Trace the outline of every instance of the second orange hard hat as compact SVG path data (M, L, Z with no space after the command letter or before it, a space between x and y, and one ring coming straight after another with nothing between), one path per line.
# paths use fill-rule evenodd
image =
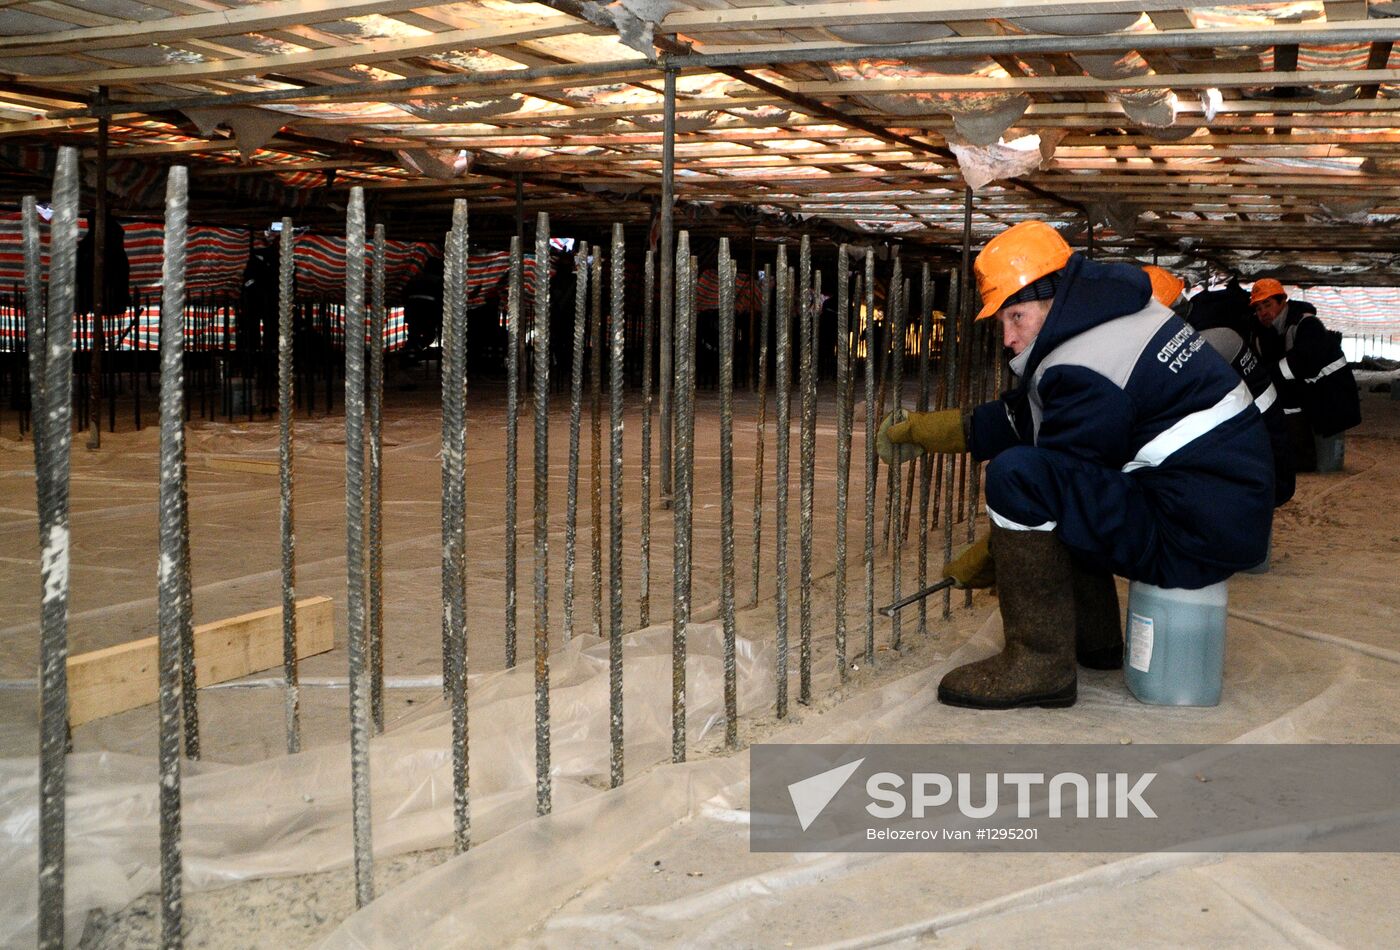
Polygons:
M1150 280L1154 299L1166 307L1171 308L1184 291L1185 285L1181 279L1170 272L1156 265L1147 265L1142 268Z
M1286 296L1286 290L1280 282L1272 278L1262 278L1254 283L1251 291L1250 300L1251 305L1255 304L1275 296Z

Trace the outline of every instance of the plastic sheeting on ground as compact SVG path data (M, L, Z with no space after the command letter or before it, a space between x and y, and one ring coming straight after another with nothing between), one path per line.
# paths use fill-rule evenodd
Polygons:
M351 860L349 746L341 744L242 767L187 761L183 781L183 849L187 888L209 888L255 877L309 873L346 865ZM93 752L68 758L67 841L67 930L76 941L90 908L115 909L157 886L159 878L156 759ZM452 838L451 711L437 699L370 742L375 854L383 855L450 845ZM523 663L514 669L470 678L472 834L476 840L491 839L535 816L535 788L533 663ZM555 808L563 810L597 796L606 787L609 765L609 678L607 642L580 636L551 657L552 770ZM0 760L0 946L32 944L37 897L37 768L35 759ZM654 626L624 637L624 705L627 767L633 774L669 755L671 739L671 627ZM692 743L723 722L722 630L719 624L692 624L688 634L687 727ZM740 640L736 643L740 714L773 703L773 647Z
M1077 940L1084 946L1106 945L1105 906L1123 912L1112 929L1114 946L1124 934L1172 933L1172 945L1208 940L1233 945L1332 946L1324 930L1344 938L1395 933L1400 921L1382 872L1397 865L1395 855L1337 855L1356 870L1349 892L1308 896L1297 882L1327 855L1223 855L1210 852L1133 855L1053 854L752 854L747 847L748 757L736 756L656 768L621 789L558 809L553 815L522 825L409 881L352 916L321 944L321 950L360 950L404 947L746 945L872 946L934 934L954 946L1042 945ZM1355 741L1361 723L1395 736L1396 665L1341 638L1316 639L1300 628L1287 633L1240 617L1233 619L1226 696L1220 708L1143 707L1127 694L1120 673L1080 672L1080 703L1071 711L971 712L937 705L935 683L947 669L999 647L1000 619L993 613L979 632L940 663L865 693L766 738L775 742L1268 742ZM1307 831L1283 827L1281 844ZM1369 917L1357 930L1349 919Z

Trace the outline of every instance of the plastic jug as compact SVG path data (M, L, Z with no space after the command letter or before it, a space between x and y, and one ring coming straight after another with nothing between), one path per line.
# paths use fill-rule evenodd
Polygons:
M1143 703L1160 705L1217 706L1221 696L1227 608L1227 582L1221 582L1199 590L1167 589L1136 581L1130 583L1125 640L1125 679L1132 694Z

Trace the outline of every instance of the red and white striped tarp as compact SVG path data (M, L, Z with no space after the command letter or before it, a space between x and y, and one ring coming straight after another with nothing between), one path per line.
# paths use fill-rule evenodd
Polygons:
M697 283L697 308L702 311L719 309L719 282L716 270L708 270L702 272ZM735 279L735 312L746 312L757 310L761 305L761 300L754 284L746 273L738 272Z
M1400 333L1400 288L1392 287L1313 287L1303 288L1287 287L1290 297L1305 300L1315 306L1319 316L1327 326L1348 336L1362 336L1379 335L1387 337Z

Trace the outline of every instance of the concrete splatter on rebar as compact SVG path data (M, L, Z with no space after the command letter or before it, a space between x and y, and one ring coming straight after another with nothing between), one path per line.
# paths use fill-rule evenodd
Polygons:
M737 686L735 652L735 573L733 503L733 364L735 301L734 297L735 265L731 258L729 238L721 238L719 253L720 307L719 314L720 460L721 541L721 576L720 601L723 630L723 666L726 746L731 749L737 748Z
M550 335L549 330L549 216L541 211L537 217L535 251L534 358L532 362L534 377L534 453L533 466L534 616L536 775L536 808L538 814L547 814L551 809L549 687L548 594L548 436Z
M300 707L296 648L297 638L295 611L295 548L293 491L294 373L294 231L291 217L283 217L279 244L278 369L279 431L279 523L281 547L281 592L283 647L284 708L287 751L289 755L300 751Z
M623 644L623 439L625 316L625 244L622 224L613 226L610 287L609 422L610 427L609 494L609 630L610 787L620 786L624 779Z
M788 512L791 368L789 364L790 348L792 280L787 263L787 247L780 243L777 253L776 276L776 347L775 370L776 395L775 524L776 563L775 618L776 642L776 713L779 718L786 717L788 709Z

